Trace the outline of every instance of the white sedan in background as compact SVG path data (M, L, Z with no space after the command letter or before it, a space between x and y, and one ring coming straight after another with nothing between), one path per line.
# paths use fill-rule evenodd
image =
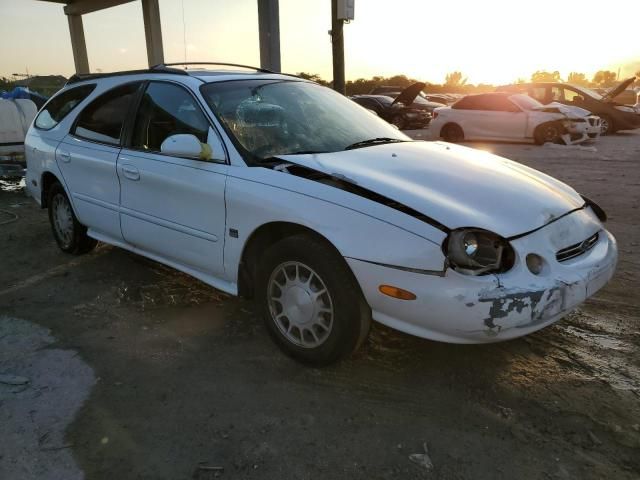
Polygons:
M68 85L42 108L26 138L28 192L49 214L53 235L60 249L71 254L87 253L99 240L148 257L185 272L225 292L255 298L270 334L286 354L315 365L331 363L353 352L367 336L371 319L422 338L458 343L478 343L505 340L531 333L558 320L608 282L614 272L617 256L616 241L603 225L605 215L600 208L565 184L523 165L474 149L441 143L413 141L378 117L330 89L296 77L252 69L247 71L177 69L161 66L145 71L71 78Z
M580 143L598 136L600 132L600 119L583 109L554 103L545 106L525 94L498 93L467 95L449 107L438 108L434 111L430 129L433 139L442 139L455 143L465 140L532 141L538 144L561 141L567 144Z

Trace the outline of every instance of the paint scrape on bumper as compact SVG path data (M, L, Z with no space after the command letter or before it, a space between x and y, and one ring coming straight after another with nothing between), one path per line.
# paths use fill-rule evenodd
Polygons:
M491 292L481 294L478 299L480 303L488 303L490 307L488 316L483 320L486 328L484 332L489 336L497 336L501 331L512 328L529 328L544 324L549 320L564 312L581 301L584 297L579 294L581 287L578 283L570 284L559 281L551 288L539 290L524 290L516 288L509 289L501 287Z
M442 276L428 275L395 269L352 259L348 260L372 309L373 318L379 322L407 333L434 340L455 343L489 343L520 337L541 329L559 320L605 285L612 278L617 262L617 247L614 237L604 229L591 210L582 209L560 219L537 231L511 242L517 257L514 267L507 272L493 275L471 276L447 269ZM592 237L596 232L599 238L587 252L567 260L557 260L557 252L568 246ZM377 287L383 283L393 285L416 294L415 301L402 301L380 294ZM534 273L528 269L525 259L530 254L536 254L544 260L542 271Z

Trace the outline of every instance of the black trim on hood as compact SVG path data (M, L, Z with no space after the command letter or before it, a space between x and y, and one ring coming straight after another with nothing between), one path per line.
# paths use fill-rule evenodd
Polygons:
M363 187L338 174L330 174L274 157L271 162L265 162L260 166L286 172L292 175L296 176L337 188L373 201L408 215L430 225L447 234L453 231L449 227L426 215L408 206ZM585 202L582 206L576 208L554 218L548 222L534 229L509 237L505 237L505 240L510 241L524 237L541 229L575 212L591 207L595 214L603 223L606 219L606 215L602 209L592 201L581 195Z
M605 211L597 204L593 201L587 197L583 195L580 195L588 206L590 207L601 222L604 223L607 221L607 215Z
M571 210L559 216L554 218L548 222L532 230L519 234L506 238L506 240L510 241L518 239L540 230L553 223L577 211L585 209L589 205L586 203L579 207Z
M374 261L357 258L353 257L344 257L348 258L366 263L407 272L425 275L431 275L435 276L444 277L446 273L448 266L448 262L445 260L442 270L429 270L406 267L395 265L388 264Z
M351 182L347 178L336 175L332 175L300 165L288 162L282 161L283 162L272 166L272 168L281 170L285 169L290 174L337 188L370 200L406 214L432 226L448 234L451 229L436 220L410 207ZM277 168L282 165L284 168Z

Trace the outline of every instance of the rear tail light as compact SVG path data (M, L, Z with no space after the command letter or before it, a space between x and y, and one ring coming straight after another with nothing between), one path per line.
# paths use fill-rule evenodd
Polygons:
M432 113L432 118L435 119L437 118L438 114L438 112L434 110Z

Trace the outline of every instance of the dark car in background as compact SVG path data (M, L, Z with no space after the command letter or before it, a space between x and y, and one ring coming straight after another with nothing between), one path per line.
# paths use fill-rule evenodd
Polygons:
M459 98L445 93L426 93L421 90L416 98L416 102L422 103L422 101L434 103L438 103L442 106L450 105L459 100ZM387 95L394 98L400 94L400 92L406 88L395 85L381 85L370 90L369 95Z
M385 120L401 129L418 129L425 128L430 122L432 117L430 112L424 107L418 106L414 103L424 84L413 84L405 89L393 98L387 95L355 95L350 97L353 101L366 108L372 111Z
M601 118L602 131L603 135L614 133L619 130L628 130L640 128L640 115L632 107L621 105L614 100L617 95L622 92L635 81L635 77L631 77L606 93L602 95L588 88L567 83L549 82L540 82L510 85L498 87L497 91L502 91L522 93L526 93L543 104L557 102L567 105L580 107L587 110Z

